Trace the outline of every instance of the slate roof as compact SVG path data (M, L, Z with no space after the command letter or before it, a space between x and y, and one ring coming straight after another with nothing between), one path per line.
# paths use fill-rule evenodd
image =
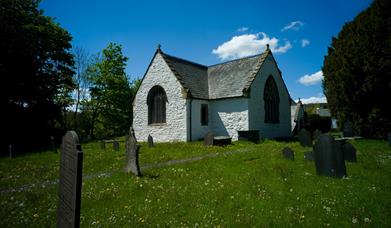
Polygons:
M159 48L158 50L185 90L189 90L192 97L202 99L218 99L244 96L250 87L268 54L271 53L269 48L264 53L252 56L234 60L210 66L209 67L163 53Z

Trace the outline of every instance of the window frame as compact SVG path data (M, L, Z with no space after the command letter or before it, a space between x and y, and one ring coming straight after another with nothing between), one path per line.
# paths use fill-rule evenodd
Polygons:
M208 126L209 122L209 118L208 117L209 115L208 104L201 104L200 113L201 114L200 117L201 126Z
M148 125L159 125L166 124L167 120L166 119L166 106L167 98L165 90L161 86L157 85L154 85L149 91L147 96L148 116Z
M280 123L280 117L279 119L280 114L279 107L280 101L278 88L276 83L272 75L271 76L270 74L265 83L264 92L264 123Z

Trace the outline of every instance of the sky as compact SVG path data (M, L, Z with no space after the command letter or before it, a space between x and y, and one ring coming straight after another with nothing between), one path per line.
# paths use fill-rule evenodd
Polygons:
M42 0L40 8L44 10L44 15L54 17L56 22L73 36L72 46L84 48L89 54L95 54L102 51L111 41L122 45L124 55L129 58L127 65L126 72L131 80L143 77L158 45L161 44L161 49L165 53L205 65L211 65L230 60L260 53L264 51L266 44L269 44L292 99L296 100L300 98L305 103L325 101L321 83L323 75L321 70L324 58L333 36L337 36L344 24L354 19L356 15L368 7L372 1L368 0L341 0L251 1L244 0L238 1L206 1L202 0L192 1L175 1L167 0L163 1L97 0Z

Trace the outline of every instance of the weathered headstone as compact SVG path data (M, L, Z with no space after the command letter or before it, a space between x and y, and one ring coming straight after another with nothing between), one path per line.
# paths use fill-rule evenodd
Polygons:
M349 121L348 121L344 123L342 129L343 138L344 137L353 137L354 135L353 128L353 124Z
M13 158L14 155L13 154L12 146L10 143L9 148L9 157L12 158Z
M322 133L320 130L316 129L313 134L313 137L315 141Z
M55 139L53 136L50 136L51 147L52 147L53 152L57 153L57 149Z
M304 155L304 159L307 161L314 161L314 155L312 151L307 151L309 152L305 152Z
M106 148L106 144L104 140L101 140L100 143L100 148L103 150L107 149Z
M313 147L314 151L314 155L316 170L318 175L328 176L341 178L346 175L346 168L340 143L334 140L334 138L328 134L321 134Z
M304 146L311 147L312 145L312 140L311 133L307 130L304 128L299 131L299 140L301 145Z
M119 141L118 140L114 140L113 143L113 150L118 151L119 151Z
M286 147L282 150L282 154L285 159L290 160L294 160L294 152L291 148L287 147Z
M68 131L65 135L62 140L60 159L60 167L59 190L58 194L59 198L57 210L57 227L79 227L80 223L80 210L81 198L82 176L82 171L83 155L77 134L73 131Z
M211 132L207 132L204 137L204 145L207 146L211 146L213 145L214 137L213 133Z
M390 147L391 145L391 133L390 131L387 135L387 139Z
M129 133L129 134L126 138L125 148L126 158L125 172L127 173L131 172L136 176L141 176L141 174L139 164L139 151L140 147L141 146L137 145L137 140L136 140L133 128L131 126Z
M154 147L154 143L153 138L151 135L148 135L148 147Z
M345 161L356 162L357 160L356 153L356 149L349 143L347 142L342 145L342 150L344 158Z

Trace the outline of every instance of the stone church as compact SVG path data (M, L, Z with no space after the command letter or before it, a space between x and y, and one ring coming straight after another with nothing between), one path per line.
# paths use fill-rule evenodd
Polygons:
M206 66L173 56L163 52L159 45L144 76L133 101L133 111L134 115L133 126L136 137L139 141L146 141L149 134L153 137L156 142L185 141L194 141L203 138L206 133L210 131L216 136L229 136L234 140L238 140L238 132L249 131L258 131L261 138L291 137L291 99L276 62L269 47L261 54L234 60L210 66Z

